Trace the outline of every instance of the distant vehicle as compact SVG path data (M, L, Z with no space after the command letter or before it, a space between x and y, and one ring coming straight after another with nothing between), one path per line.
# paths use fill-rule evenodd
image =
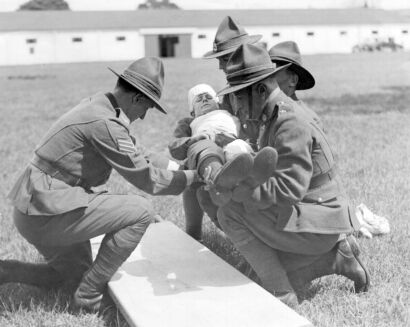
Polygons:
M394 41L394 38L388 37L390 38L381 38L383 39L378 38L371 40L366 40L363 42L356 45L352 48L352 52L376 52L374 51L391 52L401 51L403 50L403 46L399 44Z

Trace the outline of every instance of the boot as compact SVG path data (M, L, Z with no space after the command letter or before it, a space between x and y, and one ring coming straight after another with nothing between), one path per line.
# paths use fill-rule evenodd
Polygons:
M239 185L233 190L232 199L237 202L241 203L247 199L251 198L252 193L256 187L262 184L268 180L273 174L276 168L278 157L277 151L271 147L265 147L259 151L254 158L254 163L251 171L248 177Z
M238 184L246 178L249 174L253 166L253 160L252 156L248 153L240 153L231 160L227 162L217 171L215 176L212 178L213 182L217 189L224 190L231 190L234 186Z
M367 270L359 258L359 247L354 237L351 235L337 243L335 247L330 251L324 254L320 259L305 267L288 273L288 275L290 282L295 289L300 288L317 278L333 274L337 274L346 277L354 282L355 293L367 291L370 285L370 278Z
M107 235L103 240L96 258L91 267L84 275L77 289L74 294L73 301L75 307L90 312L96 312L100 311L104 292L106 289L107 284L116 271L129 256L133 249L125 249L117 247L111 236Z
M359 245L353 235L349 235L343 240L338 243L337 248L337 252L335 266L335 273L346 277L353 281L356 293L363 292L367 292L369 288L370 284L370 279L369 274L366 268L362 262L359 257L360 251Z
M248 153L240 153L231 160L222 165L216 169L211 169L210 175L205 178L210 180L212 185L209 189L210 196L214 204L219 207L226 205L232 199L232 193L231 189L247 177L251 170L253 165L253 157Z
M22 283L39 287L52 288L58 288L64 281L64 280L60 273L47 264L41 264L27 263L14 260L0 260L0 284L11 283Z

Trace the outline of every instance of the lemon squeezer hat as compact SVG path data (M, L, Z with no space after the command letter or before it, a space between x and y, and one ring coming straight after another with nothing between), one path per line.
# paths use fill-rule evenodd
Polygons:
M256 83L290 66L289 64L278 67L275 63L272 62L266 49L262 48L262 47L250 44L246 44L240 46L231 56L227 64L226 71L226 75L228 86L218 92L217 96L219 96L238 91Z
M244 29L244 28L235 23L230 16L226 16L222 21L219 26L216 33L213 45L213 49L202 56L207 59L215 58L223 56L229 54L233 52L242 44L252 44L257 42L261 39L262 35L249 35Z
M312 88L315 84L315 80L311 73L307 69L302 66L302 60L298 45L292 41L286 41L277 44L272 47L269 51L270 58L273 62L282 63L291 63L291 66L289 68L297 74L299 78L296 88L296 90L304 90Z
M162 61L156 57L144 57L135 61L124 70L121 74L109 67L107 68L110 70L116 75L142 93L154 102L157 109L165 114L167 113L163 105L159 102L162 92L164 81L164 69Z

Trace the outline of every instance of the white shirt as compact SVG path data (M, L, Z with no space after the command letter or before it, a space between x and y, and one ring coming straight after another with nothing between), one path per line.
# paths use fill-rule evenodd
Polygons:
M222 133L227 134L231 136L238 137L240 128L240 124L239 119L231 114L225 110L215 110L195 118L190 125L192 136L195 136L199 134L208 134L213 141L216 134Z

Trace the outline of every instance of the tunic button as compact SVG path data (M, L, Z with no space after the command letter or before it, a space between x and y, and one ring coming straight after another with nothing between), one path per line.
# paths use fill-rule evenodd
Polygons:
M323 202L323 199L320 197L318 197L318 201L319 203Z

